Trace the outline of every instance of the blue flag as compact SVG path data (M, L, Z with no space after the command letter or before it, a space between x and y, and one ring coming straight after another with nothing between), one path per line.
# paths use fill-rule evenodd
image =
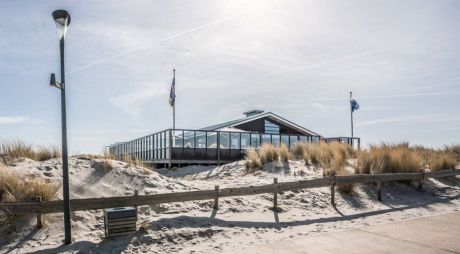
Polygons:
M169 104L173 107L175 106L175 97L176 99L175 90L175 72L174 74L170 90Z
M357 101L353 99L351 101L351 109L353 113L354 111L359 109L360 107Z

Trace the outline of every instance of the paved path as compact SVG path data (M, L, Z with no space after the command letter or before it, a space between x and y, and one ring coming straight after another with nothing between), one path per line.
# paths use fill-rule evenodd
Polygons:
M460 212L446 214L381 225L369 226L353 230L321 234L321 235L301 237L283 241L271 243L266 245L258 245L239 253L258 253L271 254L290 253L294 254L301 253L312 253L316 254L331 253L337 254L348 253L414 253L418 254L431 253L460 253Z

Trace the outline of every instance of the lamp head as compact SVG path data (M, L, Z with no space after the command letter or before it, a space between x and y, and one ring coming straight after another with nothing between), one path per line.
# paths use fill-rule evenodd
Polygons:
M65 39L65 36L68 28L70 24L71 18L69 13L65 10L55 10L52 14L54 20L56 24L57 30L58 28L59 39Z
M61 83L56 81L55 75L53 72L50 77L50 86L52 86L62 90L63 88L64 90L64 85Z
M50 79L50 86L56 86L56 82L55 75L56 74L52 73Z

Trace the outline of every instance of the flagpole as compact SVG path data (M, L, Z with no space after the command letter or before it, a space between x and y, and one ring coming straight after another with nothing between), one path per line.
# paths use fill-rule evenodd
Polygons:
M173 110L173 129L175 129L175 104L176 106L175 101L174 99ZM175 69L173 69L173 73L174 87L174 96L175 94Z
M351 122L351 135L352 141L354 136L353 129L353 114L352 99L352 91L350 91L350 106Z

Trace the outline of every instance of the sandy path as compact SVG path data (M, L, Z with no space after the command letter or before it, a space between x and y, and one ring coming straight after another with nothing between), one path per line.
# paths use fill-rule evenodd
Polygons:
M340 253L406 253L410 254L427 253L460 253L460 229L460 212L455 212L446 214L438 215L379 225L363 227L356 229L337 232L321 234L309 237L297 237L286 240L252 246L244 249L240 249L238 253L262 253L266 254L285 253L293 254L308 253L322 254L337 253L340 249ZM232 253L233 251L225 251L222 253Z

